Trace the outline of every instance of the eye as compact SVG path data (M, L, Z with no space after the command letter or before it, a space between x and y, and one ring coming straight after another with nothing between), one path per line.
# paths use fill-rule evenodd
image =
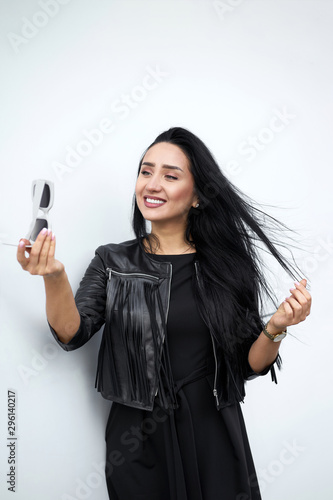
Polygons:
M141 171L140 173L144 176L150 175L150 172L146 171Z
M168 174L167 176L166 174L166 178L173 180L178 180L178 178L174 176Z

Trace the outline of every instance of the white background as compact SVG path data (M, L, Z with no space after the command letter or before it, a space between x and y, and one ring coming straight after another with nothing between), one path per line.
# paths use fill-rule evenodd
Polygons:
M50 215L57 238L57 257L64 262L74 292L98 245L133 238L130 223L132 197L139 158L158 133L172 126L184 126L196 134L208 145L230 180L279 219L297 231L297 263L310 279L314 310L305 322L290 330L297 338L287 337L280 349L285 363L275 386L268 377L248 383L246 403L242 406L264 500L327 500L332 498L331 461L332 438L331 355L332 205L331 200L332 82L333 2L328 0L160 1L63 0L42 8L43 1L1 1L1 172L0 196L1 216L1 241L17 241L27 233L31 216L30 186L33 179L46 178L55 182L55 202ZM93 389L100 334L76 352L68 353L57 347L46 325L43 280L23 272L17 262L15 247L1 245L0 333L1 337L0 443L1 499L62 500L85 498L106 500L107 494L104 480L94 467L104 461L104 431L110 405ZM17 392L17 493L7 492L7 389ZM86 131L95 130L106 117L114 128L84 156L77 158L77 167L64 169L68 148L78 149ZM284 299L293 283L274 273L278 294ZM279 132L266 131L277 112L289 115ZM259 138L259 148L247 153L244 144L250 136ZM161 73L159 77L147 77L153 71ZM128 95L130 104L119 105Z

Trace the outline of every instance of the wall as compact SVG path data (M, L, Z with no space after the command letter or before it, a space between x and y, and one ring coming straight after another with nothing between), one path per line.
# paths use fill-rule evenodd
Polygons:
M332 27L333 2L322 0L129 1L17 0L0 4L2 78L1 107L2 181L0 185L1 242L17 241L26 234L31 216L30 184L34 178L47 178L55 182L55 201L51 213L52 225L57 237L57 258L64 262L74 291L98 245L132 238L130 223L131 205L139 157L159 132L176 125L187 127L206 142L230 180L272 214L297 231L294 237L299 248L294 250L299 265L310 278L314 310L304 323L290 329L291 334L280 347L284 362L277 386L267 377L249 383L243 410L264 500L329 500L333 492L330 475L330 451L333 445L330 424L332 410L330 356L331 345L330 308L332 269L332 215L330 166L332 119ZM0 442L1 498L13 498L4 476L9 472L7 438L7 390L16 392L16 500L59 500L89 498L96 500L108 498L103 475L105 426L110 406L93 388L100 334L79 350L68 354L56 345L46 325L43 280L22 271L17 262L15 247L0 245L1 282L0 286L1 340ZM273 267L271 279L282 301L293 283Z

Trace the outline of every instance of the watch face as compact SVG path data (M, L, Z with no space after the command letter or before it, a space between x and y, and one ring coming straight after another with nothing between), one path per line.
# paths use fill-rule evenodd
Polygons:
M281 333L274 337L273 341L275 342L279 342L285 338L286 337L286 333Z

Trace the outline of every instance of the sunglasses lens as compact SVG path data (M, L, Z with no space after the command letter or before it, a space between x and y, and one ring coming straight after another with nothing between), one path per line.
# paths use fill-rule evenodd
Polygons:
M50 202L50 188L48 184L45 184L43 191L42 197L41 198L40 207L45 208L46 208L49 206Z
M39 233L44 227L47 228L48 228L48 223L46 219L36 219L36 221L33 229L31 233L30 239L33 241L35 241Z

